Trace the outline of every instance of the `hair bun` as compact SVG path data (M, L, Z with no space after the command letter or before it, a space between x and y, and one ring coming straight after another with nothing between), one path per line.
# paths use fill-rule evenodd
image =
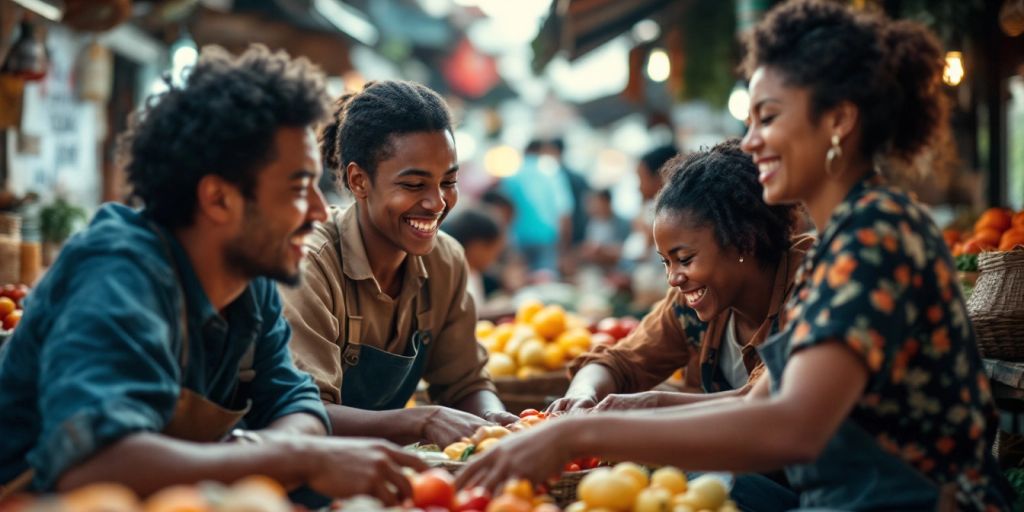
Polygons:
M942 72L944 64L941 46L933 34L920 24L907 21L896 21L883 24L879 35L885 61L884 66L893 83L888 88L893 91L892 99L893 117L897 124L891 142L891 150L896 155L908 160L927 145L945 118L946 110L945 98L940 89Z

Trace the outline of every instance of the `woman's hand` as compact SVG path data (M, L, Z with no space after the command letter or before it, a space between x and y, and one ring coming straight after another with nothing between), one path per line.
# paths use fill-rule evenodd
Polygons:
M509 412L502 410L494 410L483 413L483 416L485 420L504 426L508 426L515 423L519 420L519 417Z
M546 422L529 430L508 436L485 452L472 458L470 463L457 475L456 486L465 489L480 486L492 491L510 478L524 478L534 482L543 482L552 477L560 475L562 469L571 459L571 450L567 443L571 443L572 421L571 417Z
M544 411L549 414L554 414L578 412L585 412L598 405L597 399L592 395L587 394L573 395L568 394L554 402Z
M603 411L645 409L660 407L660 392L651 391L645 392L626 394L611 394L607 396L592 409L596 412Z

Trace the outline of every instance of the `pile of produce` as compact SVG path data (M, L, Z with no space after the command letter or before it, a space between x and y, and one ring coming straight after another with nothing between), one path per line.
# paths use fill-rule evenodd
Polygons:
M958 267L960 261L969 261L973 259L964 257L990 251L1009 251L1024 245L1024 210L1015 213L1011 210L1006 208L989 208L973 223L973 229L965 230L947 229L943 231L943 237L950 248L954 257L958 258ZM973 269L965 268L960 270L976 271L976 265Z
M362 496L336 502L331 508L332 512L342 511L349 512L374 512L385 510L396 512L406 511L451 512L561 512L547 494L535 492L534 486L524 480L510 480L493 496L481 487L455 492L452 476L444 470L433 469L411 477L414 496L399 507L386 507L379 501L370 497Z
M728 499L728 491L722 480L710 475L702 475L689 483L683 471L670 467L663 467L649 475L646 469L636 464L627 462L618 464L612 468L599 468L586 475L578 484L576 494L578 500L567 507L565 512L584 512L598 509L623 512L698 512L702 511L733 512L738 511L736 504Z
M141 500L132 490L119 484L109 483L100 483L88 485L69 492L54 496L32 497L20 495L4 501L2 509L6 512L233 512L292 512L296 509L287 498L284 488L277 482L267 477L251 476L227 486L218 483L206 482L196 485L181 485L169 487L157 492L145 500Z
M592 325L582 318L557 305L545 305L539 301L531 300L521 304L514 317L498 324L486 320L476 323L476 337L490 355L487 369L492 377L517 377L521 379L528 379L563 368L568 362L599 344L612 344L624 337L635 328L638 322L632 318L606 318Z
M23 314L23 300L30 290L28 286L22 284L18 285L8 284L0 288L0 335L7 335L11 334L20 321Z
M453 461L465 461L473 455L485 452L509 434L535 427L553 417L534 409L526 409L520 413L520 420L507 428L499 426L480 426L471 438L465 438L444 448L443 452L446 457ZM595 468L601 463L596 457L581 457L565 465L564 471L573 472Z

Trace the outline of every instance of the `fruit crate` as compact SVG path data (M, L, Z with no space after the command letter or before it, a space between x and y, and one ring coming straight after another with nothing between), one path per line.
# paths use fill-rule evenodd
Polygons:
M563 396L568 389L570 380L566 369L543 373L527 379L520 379L516 377L496 377L494 381L499 395L550 395Z

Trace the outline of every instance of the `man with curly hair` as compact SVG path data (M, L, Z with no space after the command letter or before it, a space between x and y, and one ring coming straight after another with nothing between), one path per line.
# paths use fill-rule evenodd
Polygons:
M393 504L411 490L400 466L422 467L421 461L387 442L324 437L330 427L315 384L293 366L287 347L291 334L273 281L297 284L304 236L327 215L317 182L322 170L313 126L328 113L322 74L307 61L255 46L236 58L217 48L206 48L184 85L150 100L121 140L128 178L142 210L115 204L103 205L86 230L72 239L30 297L26 317L0 355L0 430L6 439L0 446L0 494L25 487L37 491L64 490L99 481L121 482L143 495L172 484L210 480L231 481L253 473L266 474L290 488L306 485L325 495L373 494ZM252 447L216 441L252 441Z

